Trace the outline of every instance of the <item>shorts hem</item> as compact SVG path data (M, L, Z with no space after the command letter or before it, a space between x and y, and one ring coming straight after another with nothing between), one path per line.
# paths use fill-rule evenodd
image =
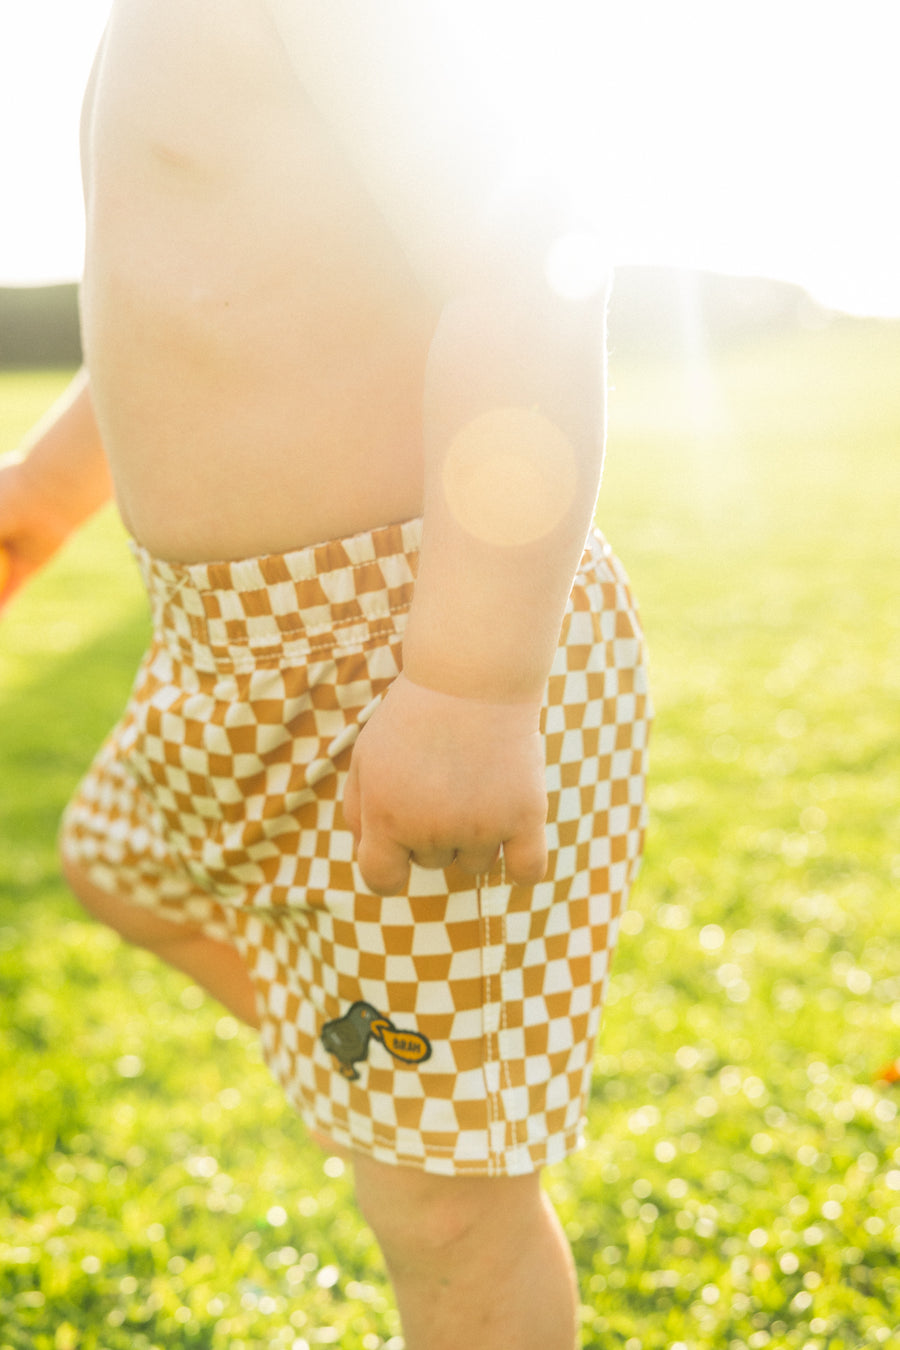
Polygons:
M422 1151L415 1153L398 1148L395 1140L386 1138L361 1140L354 1138L352 1131L318 1121L312 1113L300 1108L299 1113L310 1135L331 1140L335 1146L393 1167L407 1167L433 1175L477 1177L509 1177L529 1175L561 1162L585 1146L584 1123L563 1133L526 1145L514 1145L497 1152L460 1157L452 1146L423 1144Z

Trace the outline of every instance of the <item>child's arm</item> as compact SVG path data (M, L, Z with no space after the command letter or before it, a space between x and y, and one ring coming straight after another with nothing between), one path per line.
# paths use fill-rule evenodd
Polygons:
M445 866L454 858L471 873L485 873L502 846L508 879L525 884L538 882L546 868L544 763L538 723L543 692L557 643L565 604L591 521L601 469L603 432L604 296L578 303L553 299L542 275L524 260L505 283L473 293L446 308L431 348L425 397L426 497L424 537L416 592L404 646L404 673L364 730L355 749L344 809L357 838L359 864L369 886L387 894L403 888L411 860L426 866Z
M87 376L81 371L64 395L26 441L21 453L10 457L0 465L0 544L6 555L10 571L0 594L0 606L4 605L14 592L54 554L68 536L111 497L112 486L93 410Z

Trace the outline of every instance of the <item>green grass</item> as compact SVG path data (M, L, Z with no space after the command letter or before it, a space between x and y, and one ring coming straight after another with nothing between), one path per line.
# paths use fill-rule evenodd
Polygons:
M612 364L610 457L599 513L639 592L651 647L657 715L647 859L622 940L596 1062L588 1148L546 1178L574 1246L581 1281L585 1348L636 1350L821 1350L897 1344L900 1330L900 1091L872 1082L876 1069L900 1054L900 815L900 608L896 547L900 489L900 334L894 326L846 322L717 356L705 373L685 363ZM0 1062L0 1350L232 1350L261 1346L376 1350L401 1341L373 1237L355 1216L343 1168L308 1144L246 1034L193 986L84 920L59 883L52 835L64 800L125 695L146 631L141 596L114 520L101 517L12 608L0 631L0 970L4 1017ZM0 442L9 447L63 381L59 376L0 376Z

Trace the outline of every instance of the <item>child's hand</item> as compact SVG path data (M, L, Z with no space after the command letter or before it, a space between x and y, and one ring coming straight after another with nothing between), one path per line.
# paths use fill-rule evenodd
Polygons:
M0 609L2 609L17 589L52 556L64 541L72 527L32 488L24 463L13 460L0 465Z
M539 705L485 703L438 692L416 685L401 675L360 735L353 754L343 802L345 817L356 839L359 865L366 883L376 894L396 894L406 887L411 861L423 867L442 868L454 861L473 875L486 873L503 848L507 880L525 885L536 884L544 875L547 863L545 828L547 805Z

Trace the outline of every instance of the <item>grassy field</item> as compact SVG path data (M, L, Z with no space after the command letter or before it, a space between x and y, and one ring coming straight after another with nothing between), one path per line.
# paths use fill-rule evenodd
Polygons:
M599 516L638 587L652 652L656 709L649 849L620 950L597 1058L588 1149L546 1177L579 1262L587 1350L822 1350L900 1344L900 1090L872 1081L879 1067L900 1054L900 740L900 590L897 579L900 496L900 334L895 326L842 323L777 338L715 358L710 365L611 363L610 456ZM342 1164L307 1143L246 1034L193 986L84 920L58 880L53 839L59 809L124 696L146 632L141 597L114 520L99 519L11 610L0 632L0 1140L0 1350L241 1350L252 1347L400 1350L399 1330L373 1237L355 1216ZM63 381L63 376L0 376L0 446L10 447Z

